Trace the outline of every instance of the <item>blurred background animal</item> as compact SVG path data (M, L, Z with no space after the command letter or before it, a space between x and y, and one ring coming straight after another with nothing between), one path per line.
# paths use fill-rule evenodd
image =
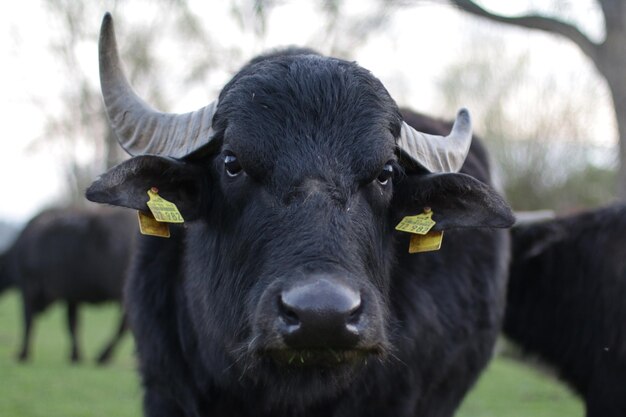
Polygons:
M504 327L504 333L526 352L536 355L556 368L560 377L570 385L585 401L588 417L618 417L626 414L626 205L620 204L556 219L519 225L512 229L513 254Z
M34 317L45 310L49 305L57 301L66 303L68 327L71 339L71 362L79 361L81 357L77 336L78 306L82 303L120 302L127 268L131 257L134 235L137 229L135 216L132 212L111 208L93 209L56 209L44 211L29 221L10 248L0 256L0 292L15 285L22 295L24 324L22 343L18 357L22 362L29 358ZM126 317L122 312L116 333L97 358L99 363L106 363L126 329Z

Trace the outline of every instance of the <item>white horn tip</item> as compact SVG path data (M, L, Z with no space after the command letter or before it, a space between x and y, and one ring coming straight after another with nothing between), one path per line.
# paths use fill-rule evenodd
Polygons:
M457 116L452 129L453 132L459 132L468 133L471 135L472 128L471 117L468 108L462 108L458 111Z
M462 108L458 111L457 116L457 121L460 121L466 124L470 124L471 126L471 118L469 110L466 108Z

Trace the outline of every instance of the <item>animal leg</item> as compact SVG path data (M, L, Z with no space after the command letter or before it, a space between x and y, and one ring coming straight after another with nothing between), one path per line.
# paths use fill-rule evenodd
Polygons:
M18 356L18 360L22 362L26 361L29 357L30 345L30 339L32 327L33 309L29 302L27 301L25 296L23 296L23 331L22 346L20 352Z
M70 334L71 342L71 361L76 362L80 361L80 355L76 331L78 318L77 315L77 304L73 302L68 302L67 306L67 310L68 326Z
M97 362L102 365L109 362L114 349L120 341L127 329L127 323L126 314L122 312L122 316L116 333L112 339L109 343L103 350L99 356Z

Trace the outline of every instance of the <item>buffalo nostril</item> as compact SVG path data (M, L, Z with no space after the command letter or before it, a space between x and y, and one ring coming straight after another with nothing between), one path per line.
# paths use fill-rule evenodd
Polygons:
M350 326L356 326L359 322L360 321L363 310L363 305L364 304L360 303L350 312L347 323Z
M286 305L281 295L278 300L278 306L279 314L282 319L287 326L292 327L296 327L300 325L300 320L297 313L295 312L293 308L288 305Z

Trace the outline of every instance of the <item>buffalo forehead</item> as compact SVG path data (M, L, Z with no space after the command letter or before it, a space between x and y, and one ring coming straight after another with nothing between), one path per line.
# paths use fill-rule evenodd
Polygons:
M226 119L225 146L237 153L246 169L267 173L280 166L304 165L301 168L341 169L348 166L358 175L371 175L371 171L378 169L393 155L395 131L399 129L400 120L396 106L380 82L367 71L353 63L316 56L300 56L262 62L243 69L225 89L221 97L218 118Z

